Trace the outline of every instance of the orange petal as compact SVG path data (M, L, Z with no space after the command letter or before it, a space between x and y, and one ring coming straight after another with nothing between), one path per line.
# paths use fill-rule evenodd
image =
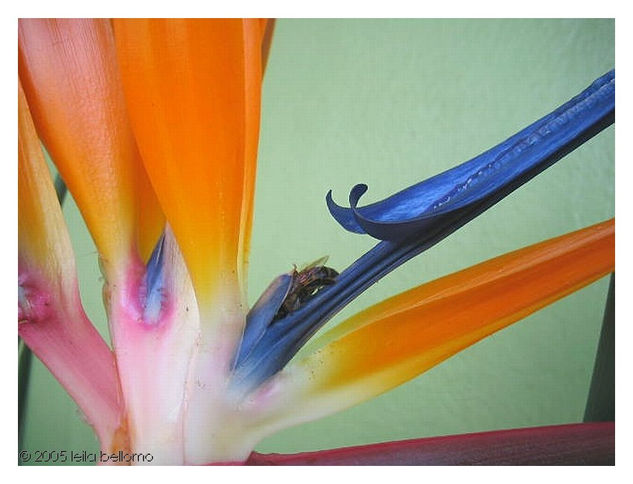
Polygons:
M100 253L106 264L130 253L138 236L143 256L150 252L147 247L156 241L163 222L160 209L142 170L125 107L116 60L113 35L109 20L71 19L21 19L19 23L19 72L37 130L69 188L79 207Z
M312 413L323 415L354 405L403 383L434 366L465 348L613 271L615 266L614 241L615 224L614 219L501 256L410 290L374 306L354 316L324 336L323 342L330 342L311 355L288 368L286 375L299 400L289 404L306 414L306 406L313 407Z
M243 257L248 240L258 134L261 75L260 28L258 21L233 19L213 20L124 20L114 20L117 48L131 120L145 166L186 261L200 302L206 302L220 280L237 282L237 272L242 270L237 257Z

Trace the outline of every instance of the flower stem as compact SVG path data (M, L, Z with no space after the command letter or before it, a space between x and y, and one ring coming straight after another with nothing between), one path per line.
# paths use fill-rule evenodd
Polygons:
M23 448L24 428L24 420L27 404L28 393L32 363L32 352L28 346L18 336L19 346L18 375L18 437L19 449ZM67 192L67 187L60 175L61 174L57 174L54 181L54 185L58 201L61 207L63 207Z

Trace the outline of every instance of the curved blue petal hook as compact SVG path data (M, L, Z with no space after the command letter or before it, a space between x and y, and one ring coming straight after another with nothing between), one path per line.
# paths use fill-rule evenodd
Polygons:
M331 190L326 197L327 205L332 215L343 227L352 232L368 234L380 240L399 240L409 238L428 230L439 222L463 217L469 211L467 207L474 207L492 196L497 201L542 171L595 133L596 128L602 129L605 120L613 116L615 105L615 73L613 69L595 81L584 91L554 111L493 148L454 168L412 186L382 201L360 208L358 202L367 189L366 185L356 185L351 191L349 197L350 208L341 207L332 200Z

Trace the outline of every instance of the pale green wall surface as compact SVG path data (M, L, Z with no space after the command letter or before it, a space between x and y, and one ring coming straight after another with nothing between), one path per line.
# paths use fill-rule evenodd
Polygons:
M274 276L328 253L329 265L342 270L375 243L369 237L347 233L329 216L323 199L330 188L337 202L345 204L350 187L361 182L370 185L363 202L370 203L477 155L568 100L614 66L614 20L278 20L265 79L248 299L253 302ZM400 439L582 421L608 286L607 277L479 343L410 382L371 401L322 420L285 430L259 443L258 452L296 452ZM610 127L541 175L435 247L387 276L346 308L327 327L372 304L414 286L512 250L614 217L614 127ZM38 360L33 366L24 445L27 450L98 450L97 443L72 401ZM70 198L64 209L72 233L86 310L107 338L95 249Z

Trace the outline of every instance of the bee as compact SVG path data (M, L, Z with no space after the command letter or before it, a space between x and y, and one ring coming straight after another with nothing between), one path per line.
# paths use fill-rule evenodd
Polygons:
M286 296L274 319L281 319L290 313L299 309L302 305L313 297L324 287L334 284L339 273L334 269L323 265L328 261L328 256L324 256L298 270L295 265L291 274L292 280L290 287Z

